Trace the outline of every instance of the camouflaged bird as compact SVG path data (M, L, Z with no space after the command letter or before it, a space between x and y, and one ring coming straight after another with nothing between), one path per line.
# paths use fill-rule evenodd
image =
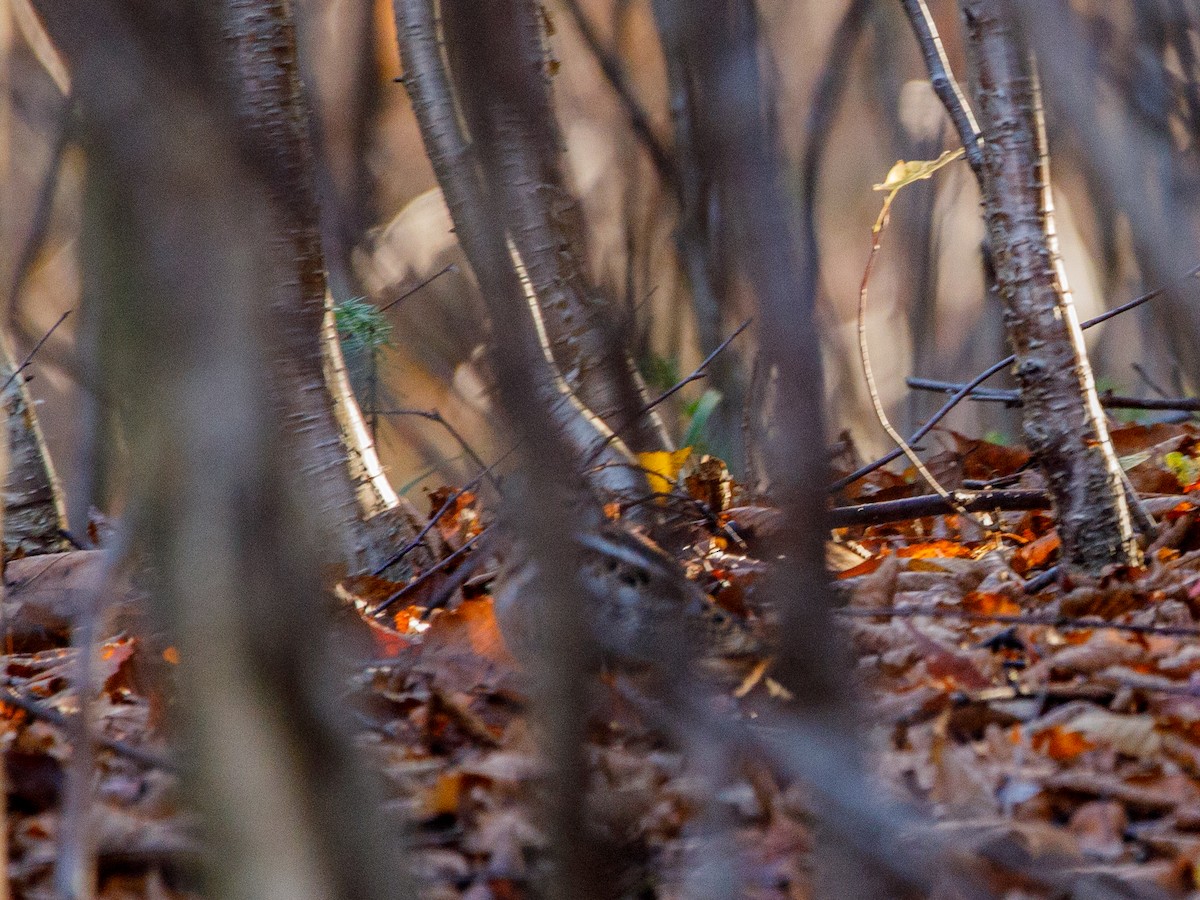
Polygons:
M678 562L653 543L615 523L607 522L575 537L584 616L607 663L621 666L672 665L688 661L765 655L764 648L742 623L713 603L685 574ZM496 617L505 640L514 656L525 664L536 657L553 637L547 633L546 618L535 586L537 565L520 537L511 544L493 590Z

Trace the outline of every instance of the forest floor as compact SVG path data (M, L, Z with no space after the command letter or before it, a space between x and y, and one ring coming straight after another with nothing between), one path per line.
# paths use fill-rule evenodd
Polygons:
M1055 562L1059 544L1049 514L1005 513L990 533L952 515L838 530L829 550L844 606L838 616L854 654L861 719L872 776L894 798L927 817L942 846L994 863L979 870L997 896L1200 897L1200 502L1200 428L1162 425L1121 427L1114 438L1133 485L1152 502L1161 528L1142 571L1117 571L1095 584L1037 583ZM536 804L542 768L528 708L525 677L502 643L483 579L476 578L450 608L422 620L420 602L369 625L377 658L360 664L349 688L361 749L383 777L380 804L400 821L411 821L428 897L509 900L528 896L546 857ZM615 679L597 682L598 707L589 736L589 808L597 835L621 861L620 897L685 897L689 875L715 851L751 898L800 898L812 895L812 806L803 784L784 782L753 757L715 793L704 773L660 732L648 726ZM74 652L59 608L98 562L96 553L77 552L10 561L5 574L8 696L1 721L7 777L9 870L16 897L49 897L64 773L71 755L70 719L79 705L70 688ZM124 632L106 640L92 712L98 741L95 819L104 898L187 896L200 853L195 823L181 808L163 726L168 700L145 673L177 662L173 650ZM717 530L698 523L680 561L716 601L760 629L771 617L756 605L757 554L774 515L768 507L736 505L720 512ZM951 488L965 479L1039 488L1024 451L950 436L951 446L931 466ZM745 722L780 700L767 659L730 671L719 714ZM843 501L870 503L925 492L911 475L880 471L859 482ZM478 532L482 513L467 496L437 524L449 553ZM367 608L398 585L363 578L343 584L339 594ZM708 827L715 806L733 836L716 845Z

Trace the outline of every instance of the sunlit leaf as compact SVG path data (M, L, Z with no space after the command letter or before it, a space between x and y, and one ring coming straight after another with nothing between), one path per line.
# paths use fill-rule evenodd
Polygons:
M639 463L645 472L651 490L657 494L666 494L671 492L677 483L679 475L683 465L691 454L692 447L688 446L674 451L651 451L638 454Z
M897 161L886 175L884 182L873 185L873 190L895 192L912 183L929 178L944 166L964 155L964 149L960 147L956 149L945 151L935 160Z

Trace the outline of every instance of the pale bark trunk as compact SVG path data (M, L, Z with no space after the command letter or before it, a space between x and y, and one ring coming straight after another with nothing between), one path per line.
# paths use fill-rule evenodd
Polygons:
M1047 478L1053 495L1065 562L1070 569L1097 576L1111 565L1136 565L1141 562L1118 460L1112 447L1059 253L1055 230L1046 139L1034 64L994 0L962 0L961 6L967 25L968 45L976 81L975 96L984 140L983 203L1009 339L1016 357L1015 372L1021 391L1025 440Z
M64 548L63 530L67 527L62 494L41 430L33 400L22 376L12 377L16 366L7 340L0 338L0 384L9 383L0 399L7 422L4 464L0 471L6 473L3 489L3 546L0 550L5 557L55 552ZM12 150L10 69L9 58L15 34L11 4L0 2L0 171L0 185L10 184ZM0 214L0 284L7 286L13 283L19 263L14 252L18 238L13 215Z
M66 515L62 492L41 429L30 393L22 378L17 376L1 397L8 423L7 440L10 449L7 455L7 475L3 492L4 511L3 550L6 557L57 552L65 548L63 533L66 527ZM15 367L5 341L0 347L4 359L0 368L0 383L9 379Z

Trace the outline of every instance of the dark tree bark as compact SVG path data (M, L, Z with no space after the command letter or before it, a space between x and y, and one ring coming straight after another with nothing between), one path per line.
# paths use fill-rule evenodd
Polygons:
M222 21L232 53L237 119L247 151L266 174L279 224L273 233L277 275L269 304L280 327L279 353L273 364L274 392L325 514L332 518L349 545L353 568L372 570L391 555L396 543L406 543L415 536L415 511L394 493L382 470L345 373L330 306L320 229L309 111L301 84L290 3L285 0L228 0Z
M389 898L414 896L384 824L329 692L338 680L324 664L329 635L320 565L337 561L309 512L328 498L316 495L296 443L285 432L280 403L263 390L273 366L302 339L311 352L317 339L264 302L276 287L275 255L291 238L276 233L292 210L279 210L280 189L266 186L277 162L230 139L241 127L235 88L227 82L233 61L218 4L181 2L154 4L109 0L88 5L46 0L37 6L76 78L83 147L89 156L84 293L98 308L100 395L117 406L127 430L137 477L129 506L136 523L135 540L152 567L154 607L181 655L178 676L185 781L193 804L204 815L210 894L230 898ZM254 52L287 53L286 23L259 23L281 43ZM318 469L335 450L319 446ZM320 324L316 312L304 309L299 317Z
M273 396L280 405L323 513L330 518L347 541L353 568L373 568L383 554L372 546L363 521L389 504L373 496L375 484L361 464L362 451L338 420L328 382L322 344L322 324L327 314L327 286L318 215L309 113L300 85L291 4L285 0L229 0L223 5L222 22L233 60L233 92L238 123L247 153L266 174L278 223L272 233L276 274L268 303L279 330L278 353L273 362ZM343 403L353 403L351 397L341 396Z
M533 320L521 309L534 301L513 263L510 211L481 179L476 156L456 123L455 98L444 64L431 0L396 0L397 26L408 87L427 150L487 305L493 331L491 361L499 403L517 439L526 466L524 484L508 494L509 515L527 543L536 575L529 589L545 620L544 652L534 670L536 711L542 723L551 770L546 802L546 827L555 868L546 896L588 899L604 896L586 812L587 770L583 747L588 710L586 677L596 650L587 632L581 602L579 549L572 538L583 530L576 471L580 455L600 432L589 429L584 410L564 386L555 387L553 368L533 332ZM504 52L481 28L469 42L482 41L481 53ZM619 457L610 455L609 477L624 478ZM616 486L626 490L634 484L624 480ZM507 85L492 85L493 90L504 91Z
M510 231L543 314L552 351L564 379L586 406L602 419L636 451L664 449L665 435L655 417L642 414L646 399L614 316L614 298L605 298L589 280L582 213L562 171L562 139L553 107L541 11L535 0L490 0L480 3L447 3L441 8L452 75L460 97L471 99L461 107L488 183L496 187L511 226ZM483 56L462 51L468 42L485 32L501 52Z
M984 210L1008 334L1016 358L1015 371L1022 397L1025 439L1050 483L1067 565L1077 571L1097 575L1110 565L1134 565L1140 562L1120 467L1108 435L1077 318L1058 253L1045 133L1034 64L994 0L962 0L984 146L983 177Z
M593 483L604 491L632 499L645 495L645 483L625 442L577 398L562 378L539 335L539 300L515 237L521 225L529 225L503 185L486 177L481 155L459 125L459 106L479 107L483 101L462 98L445 65L438 22L431 0L395 0L397 27L407 87L429 157L454 222L456 233L482 289L497 340L503 334L494 363L507 356L523 360L533 374L534 397L550 411L550 416L567 441L577 465L594 467ZM506 103L519 104L525 80L516 76L487 86L488 93L504 93ZM499 260L488 242L494 226L499 223L505 250ZM466 41L483 40L483 29L476 27L466 32ZM513 49L501 44L496 52L512 54ZM491 215L500 215L498 223L492 223ZM454 53L465 53L467 48L455 48ZM520 120L532 117L524 111Z
M714 116L719 100L709 95L711 87L700 72L706 61L695 58L696 49L681 42L680 35L663 25L674 15L675 0L654 0L654 13L659 26L665 56L679 175L675 198L680 210L675 242L682 270L691 292L701 353L708 355L724 340L725 320L732 307L735 242L730 230L730 207L737 204L713 177L718 162L710 157L713 145L708 132L725 127ZM742 412L747 392L737 350L729 349L716 358L710 369L710 383L724 395L711 420L712 449L739 475L746 467L742 427Z
M659 5L660 28L693 65L699 88L710 102L704 152L712 168L706 173L730 202L740 267L757 294L759 335L765 370L775 372L769 413L770 433L763 451L772 488L782 510L777 569L770 584L781 611L778 677L805 705L843 722L848 697L843 655L833 637L832 594L827 585L824 557L828 528L823 486L827 482L822 367L813 296L796 297L794 291L802 279L792 219L784 194L782 168L763 111L757 44L754 39L750 5L738 0L699 0Z

